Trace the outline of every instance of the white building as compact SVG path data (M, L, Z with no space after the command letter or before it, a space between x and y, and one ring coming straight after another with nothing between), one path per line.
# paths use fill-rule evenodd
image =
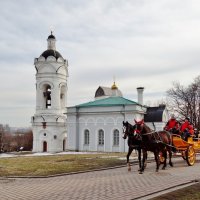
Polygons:
M56 49L56 40L55 36L51 33L47 40L47 50L42 53L39 58L35 58L34 64L36 71L36 110L35 114L32 118L33 138L33 152L57 152L64 151L66 148L67 128L66 127L66 115L62 114L66 112L67 81L68 73L68 62L61 55Z
M134 119L142 119L146 111L146 107L133 101L127 99L123 97L121 92L114 83L111 88L105 87L99 87L95 94L95 100L90 102L75 106L76 107L68 107L67 116L68 147L69 150L86 151L95 151L116 152L120 152L127 151L127 143L122 137L122 122L125 121L134 122ZM138 90L140 96L143 90L142 91Z

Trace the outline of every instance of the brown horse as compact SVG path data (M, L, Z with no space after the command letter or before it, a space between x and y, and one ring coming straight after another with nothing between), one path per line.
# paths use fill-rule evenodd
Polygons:
M147 159L147 152L142 150L141 146L142 138L140 135L136 134L136 128L135 124L134 126L127 122L128 121L124 122L123 120L123 131L124 135L123 137L125 140L128 136L128 146L127 161L128 171L131 171L131 166L129 160L129 158L131 154L134 149L138 151L139 170L140 171L141 171L142 163L144 163L144 167L146 167L146 162L145 162ZM140 157L143 157L143 161L141 160L142 158Z
M142 138L141 148L145 150L146 151L150 151L154 153L156 164L156 172L158 172L160 164L159 154L162 153L162 154L164 158L164 164L162 169L165 169L166 165L167 156L167 152L169 152L169 162L170 166L173 166L173 164L171 160L172 154L172 139L170 133L166 131L160 131L156 132L151 130L144 122L144 120L138 121L135 120L135 124L137 132L139 132L139 133ZM141 174L144 170L145 166L145 160L143 164L142 162L141 170Z

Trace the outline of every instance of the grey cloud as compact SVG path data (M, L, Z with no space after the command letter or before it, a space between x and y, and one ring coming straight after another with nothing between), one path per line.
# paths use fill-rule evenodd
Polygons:
M19 124L30 125L30 116L34 115L35 97L35 69L33 63L34 58L39 56L46 48L46 40L50 32L50 26L54 27L54 33L57 39L57 49L65 58L69 60L68 101L68 105L74 105L92 100L94 96L95 91L99 85L111 86L113 81L113 76L116 76L116 81L124 96L133 99L137 97L135 88L138 86L145 86L145 91L146 99L163 98L167 89L171 86L172 81L177 80L184 84L188 84L194 78L199 74L199 65L200 61L199 52L200 14L199 10L200 2L196 0L172 0L174 1L165 0L161 1L157 0L100 0L78 0L74 1L68 0L44 0L37 3L33 0L20 0L18 1L8 0L1 2L0 13L0 25L1 23L0 42L1 49L0 60L0 78L1 82L0 86L1 100L1 123L6 121L15 126ZM16 119L19 114L20 117Z

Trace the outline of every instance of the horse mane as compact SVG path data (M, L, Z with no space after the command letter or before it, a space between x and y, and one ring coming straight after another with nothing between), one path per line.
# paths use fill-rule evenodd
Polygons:
M130 126L133 130L135 127L135 125L130 124L127 120L125 123L126 126Z
M152 129L144 123L143 126L144 131L145 129L145 132L152 132Z

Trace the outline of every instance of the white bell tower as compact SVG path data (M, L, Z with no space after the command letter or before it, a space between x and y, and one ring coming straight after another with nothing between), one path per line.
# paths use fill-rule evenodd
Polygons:
M68 67L68 61L64 59L60 53L56 49L56 40L55 36L51 32L47 40L47 50L42 53L39 58L35 58L34 63L36 71L36 110L35 114L32 118L33 140L33 152L56 152L65 151L67 142L66 143L67 136L66 119L66 115L63 114L66 113L67 87Z

